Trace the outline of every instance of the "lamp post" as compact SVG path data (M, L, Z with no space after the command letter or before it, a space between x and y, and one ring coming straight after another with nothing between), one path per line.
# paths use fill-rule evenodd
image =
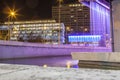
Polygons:
M62 0L56 0L59 2L59 6L58 9L59 7L58 11L59 9L58 14L58 21L59 25L58 38L58 44L62 43L61 42L61 3L64 1Z
M110 6L110 19L111 31L111 40L112 48L112 52L116 51L115 50L114 43L114 33L113 22L113 18L112 14L113 16L112 11L112 1L114 0L109 0Z
M13 21L14 18L16 18L16 11L13 10L15 9L11 10L10 11L8 17L8 22L9 30L8 35L9 33L9 41L11 37L11 31L10 22ZM14 21L13 24L11 25L14 25Z

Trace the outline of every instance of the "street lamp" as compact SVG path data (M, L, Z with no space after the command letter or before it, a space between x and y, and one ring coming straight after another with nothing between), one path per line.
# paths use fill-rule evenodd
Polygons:
M14 20L12 19L17 17L16 16L16 14L17 16L16 11L12 10L9 12L8 19Z
M10 26L11 24L14 25L13 18L14 19L15 19L17 18L15 17L20 15L16 13L21 9L16 9L15 6L14 4L12 8L8 6L6 6L6 9L5 7L3 12L7 15L7 20L6 24L7 24L9 28L7 36L8 38L9 41L10 39L10 34L11 30ZM11 23L12 21L13 23L13 24Z
M8 16L8 22L9 30L8 35L9 33L9 41L11 37L11 29L10 25L9 25L11 21L13 21L14 18L16 18L16 14L17 15L15 10L13 9L14 10L10 10ZM14 21L13 24L11 25L14 25Z
M11 14L10 12L11 16L15 16L15 12L11 12Z

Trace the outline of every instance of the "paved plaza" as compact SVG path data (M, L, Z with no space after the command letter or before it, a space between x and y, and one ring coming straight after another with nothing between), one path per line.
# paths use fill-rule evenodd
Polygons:
M0 64L0 80L120 80L120 70L109 70L95 69L79 68L71 68L55 67L45 67L24 65L20 65L4 64Z

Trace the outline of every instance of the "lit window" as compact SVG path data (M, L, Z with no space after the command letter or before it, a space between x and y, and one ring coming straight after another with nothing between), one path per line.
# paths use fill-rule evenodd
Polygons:
M74 5L77 6L78 6L78 4Z
M84 27L79 27L82 29Z
M71 9L71 11L74 11L74 9Z
M75 17L73 16L72 14L71 18Z
M73 6L71 5L70 3L69 7Z
M87 17L87 14L84 16Z
M82 11L82 9L78 9L78 11Z
M82 3L81 6L84 6Z
M45 25L44 27L45 31L47 28Z
M85 27L84 31L88 31L87 27L86 29Z
M74 20L74 22L77 22L77 20Z

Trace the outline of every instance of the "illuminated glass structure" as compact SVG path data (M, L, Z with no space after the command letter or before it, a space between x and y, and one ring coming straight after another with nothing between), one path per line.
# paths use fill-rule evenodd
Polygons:
M17 21L13 23L14 22L5 22L5 26L6 25L10 24L8 25L12 26L12 30L11 33L12 31L10 38L11 36L10 40L25 41L31 42L35 42L48 43L48 44L51 43L56 44L58 43L58 39L59 35L58 37L59 31L59 27L60 29L60 35L61 33L60 40L61 44L64 43L64 24L62 23L56 23L56 21L54 20L38 20L34 21L18 21L17 23Z
M110 37L110 11L109 7L102 3L98 0L94 1L91 0L90 3L90 11L91 17L90 15L91 19L90 17L91 21L91 27L90 25L91 29L91 33L93 34L104 35L104 37L107 33Z

